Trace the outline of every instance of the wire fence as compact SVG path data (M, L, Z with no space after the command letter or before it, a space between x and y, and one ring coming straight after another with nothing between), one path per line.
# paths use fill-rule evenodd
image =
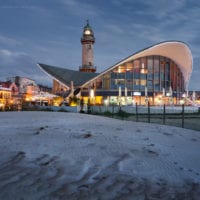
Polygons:
M74 106L75 107L65 106L58 107L50 106L41 106L36 108L40 110L51 111L76 112L92 114L99 115L125 120L140 122L153 123L167 125L174 126L191 129L195 130L200 131L200 107L190 106L165 106L167 105L159 106L149 106L151 105L143 106L136 105L128 106L111 105L107 106L105 105L100 106L96 106L85 104L84 105Z
M192 106L184 106L186 105L178 106L168 106L164 105L159 107L147 105L148 106L138 106L137 104L133 106L118 106L114 105L108 106L90 106L85 107L85 112L94 114L98 114L107 116L120 119L134 121L138 122L155 123L159 124L175 126L185 128L191 129L195 130L200 131L200 108Z

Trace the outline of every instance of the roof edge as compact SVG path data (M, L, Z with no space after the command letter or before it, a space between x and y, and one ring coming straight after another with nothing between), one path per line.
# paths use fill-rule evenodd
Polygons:
M41 70L42 71L46 74L51 78L56 80L58 82L65 87L68 87L66 88L70 89L70 87L61 81L57 79L57 78L45 71L42 67L42 66L39 65L47 65L42 63L37 63L37 65Z

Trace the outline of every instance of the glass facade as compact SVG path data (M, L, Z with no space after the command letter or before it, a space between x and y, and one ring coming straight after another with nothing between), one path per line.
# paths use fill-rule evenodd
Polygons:
M162 95L166 95L171 89L173 92L172 96L179 97L181 93L185 91L184 84L184 79L181 71L178 65L170 59L166 57L158 56L148 56L140 58L128 62L118 66L99 77L93 84L95 85L95 92L97 96L103 96L104 99L110 97L115 96L119 96L119 87L120 89L120 96L133 96L136 92L140 93L142 97L148 96L152 100L152 104L155 104L154 100L154 96L161 94ZM138 103L144 102L144 98Z

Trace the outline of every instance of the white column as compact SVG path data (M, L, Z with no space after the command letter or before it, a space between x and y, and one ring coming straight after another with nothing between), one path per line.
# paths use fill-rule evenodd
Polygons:
M146 85L145 87L145 97L149 96L148 95L148 91Z
M127 87L125 87L125 97L127 97Z

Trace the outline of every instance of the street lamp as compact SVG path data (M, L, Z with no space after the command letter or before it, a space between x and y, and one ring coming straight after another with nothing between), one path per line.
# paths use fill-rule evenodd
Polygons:
M148 104L148 90L146 86L145 87L145 102L147 106Z
M118 93L118 98L119 96L118 102L119 100L119 106L121 106L121 86L119 86Z

